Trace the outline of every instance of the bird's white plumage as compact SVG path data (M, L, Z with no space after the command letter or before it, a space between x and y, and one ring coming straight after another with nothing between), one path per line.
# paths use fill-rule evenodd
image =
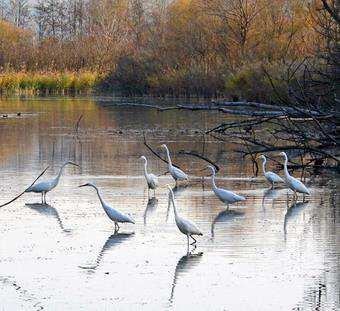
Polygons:
M209 165L208 167L212 172L212 187L213 191L215 194L223 203L230 204L245 200L245 197L244 197L233 192L222 188L218 188L215 183L215 177L216 173L215 168Z
M184 218L179 215L177 210L173 192L171 188L168 186L169 191L169 195L171 199L173 205L175 217L175 221L177 226L181 233L182 233L188 236L195 235L202 235L201 231L195 223L189 220Z
M270 172L265 172L265 174L264 175L267 180L271 183L275 183L284 182L284 180L279 176L277 174L273 172L269 171Z
M148 188L154 190L158 187L158 177L156 175L147 172L147 160L145 156L144 156L139 157L143 160L144 160L144 175L147 182Z
M61 167L58 174L55 178L45 181L43 181L33 185L27 189L26 188L25 192L42 193L42 196L44 202L44 195L46 195L46 193L54 189L58 184L63 171L64 167L69 164L74 165L79 167L80 166L70 161L69 161L65 163L64 163Z
M168 161L168 168L171 175L176 182L178 181L187 180L188 180L188 175L185 173L180 169L172 165L172 161L171 160L169 151L168 147L164 144L161 146L165 149Z
M83 187L87 186L92 187L96 190L98 197L105 212L110 219L114 222L115 222L115 226L118 223L135 223L131 216L123 213L115 209L106 203L103 199L100 193L98 188L93 184L92 183L88 183L80 186L78 187Z
M271 186L274 187L274 183L284 182L284 180L279 176L275 173L270 171L266 171L266 157L263 155L261 155L262 163L263 172L264 176L267 180L269 182L273 185Z
M286 184L289 188L295 192L297 192L310 195L310 192L308 188L299 180L289 174L287 166L288 162L288 158L285 152L281 152L280 155L284 156L285 160L284 165L284 180Z

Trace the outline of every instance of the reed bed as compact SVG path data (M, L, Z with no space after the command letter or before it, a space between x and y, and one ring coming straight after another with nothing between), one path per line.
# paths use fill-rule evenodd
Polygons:
M0 90L1 94L20 94L45 95L52 94L67 94L74 93L79 94L92 92L99 84L102 79L102 76L96 72L83 71L79 72L6 72L0 73Z

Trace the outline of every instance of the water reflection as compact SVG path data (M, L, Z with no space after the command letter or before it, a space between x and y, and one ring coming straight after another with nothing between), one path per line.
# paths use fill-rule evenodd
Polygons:
M246 214L243 212L232 210L226 210L221 212L214 218L214 219L211 225L211 237L213 238L215 234L215 227L217 223L227 223L235 219L235 218L242 217Z
M187 254L181 257L178 262L176 266L176 267L172 284L171 293L169 300L171 304L173 303L175 288L178 282L181 277L187 275L190 270L199 264L202 258L204 252L194 253L187 252Z
M126 233L120 233L116 232L108 237L97 256L94 264L93 265L83 266L79 266L80 268L93 271L97 269L99 267L103 257L106 252L107 252L114 247L115 247L126 241L131 238L134 234L134 232Z
M289 206L288 205L287 210L284 219L284 238L286 242L286 240L288 223L300 215L304 209L308 206L308 202L296 202ZM288 200L287 203L288 204L289 204Z
M181 184L173 187L172 190L174 194L175 199L176 199L187 189L188 185L189 184ZM171 208L171 200L170 193L169 191L168 198L168 204L166 218L166 223L168 220Z
M146 225L146 221L149 216L154 213L157 207L158 203L158 199L155 197L150 198L152 199L148 199L147 205L145 210L143 218L144 218L144 225Z
M55 217L57 221L60 228L63 232L71 232L71 229L65 229L64 225L56 208L46 203L26 203L25 205L31 209L34 210L43 215Z
M277 199L279 197L280 193L280 191L276 189L266 189L265 191L264 189L262 200L261 207L262 205L262 210L265 211L265 201L266 199L270 200L271 198L272 202L272 208L274 207L275 199Z

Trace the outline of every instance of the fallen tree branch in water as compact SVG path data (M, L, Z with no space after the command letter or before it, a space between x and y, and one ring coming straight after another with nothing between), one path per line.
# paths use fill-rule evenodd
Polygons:
M211 160L204 156L197 153L193 151L188 151L180 150L179 153L180 154L192 156L196 157L203 160L207 162L213 166L215 167L216 173L219 171L219 166Z
M0 204L0 208L10 204L22 196L26 191L28 189L33 186L40 177L46 172L49 167L48 165L33 182L30 186L26 188L23 192L11 200L6 203L5 203L1 205Z
M146 140L145 133L143 133L144 144L148 150L150 150L152 154L153 154L162 161L166 163L167 165L168 163L169 162L165 159L149 145ZM178 168L180 167L174 164L171 164L174 166ZM165 172L164 176L166 174Z

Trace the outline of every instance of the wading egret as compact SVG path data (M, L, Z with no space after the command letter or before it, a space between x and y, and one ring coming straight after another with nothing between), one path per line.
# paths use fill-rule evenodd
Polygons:
M115 232L119 231L119 227L118 223L130 223L135 224L135 222L131 217L130 215L126 215L113 208L107 204L106 204L101 195L98 188L93 184L91 183L87 183L79 186L80 187L86 187L84 186L93 187L96 191L102 206L108 217L114 222L115 226Z
M167 158L168 162L168 168L169 172L175 181L177 186L177 181L188 180L188 177L186 173L185 173L180 169L172 165L172 161L171 160L169 151L168 147L164 144L162 144L161 147L163 147L166 151Z
M41 193L42 197L42 203L46 203L46 194L57 186L58 184L64 168L67 165L73 165L79 167L81 167L79 165L70 161L68 161L62 165L57 176L53 179L37 183L38 184L33 184L32 186L25 190L25 192L28 192Z
M274 183L278 183L283 182L285 181L279 176L275 173L270 171L266 171L266 161L267 161L265 156L263 155L261 155L260 158L261 158L263 162L262 163L263 172L264 176L271 185L271 189L275 188L274 187Z
M147 172L147 160L145 156L141 156L140 159L142 159L144 162L144 175L147 182L148 188L148 195L150 189L154 190L154 196L155 194L155 190L158 186L158 177L155 175Z
M284 167L284 180L286 184L294 193L294 197L297 197L297 192L310 195L310 190L299 180L295 178L289 174L287 166L288 162L288 158L285 152L281 152L280 155L281 155L285 158Z
M189 237L190 237L195 241L190 244L192 245L197 243L196 239L192 236L195 235L203 235L202 233L195 223L182 217L178 214L176 206L173 192L170 186L168 186L169 192L170 190L170 195L174 210L176 224L181 233L182 233L187 236L188 247L189 249Z
M246 198L240 195L238 195L233 192L222 188L218 188L215 183L215 178L216 172L214 167L210 165L208 165L207 168L209 168L212 172L212 187L213 191L218 198L224 203L227 204L227 209L229 209L229 204L235 203L237 202L246 200Z

